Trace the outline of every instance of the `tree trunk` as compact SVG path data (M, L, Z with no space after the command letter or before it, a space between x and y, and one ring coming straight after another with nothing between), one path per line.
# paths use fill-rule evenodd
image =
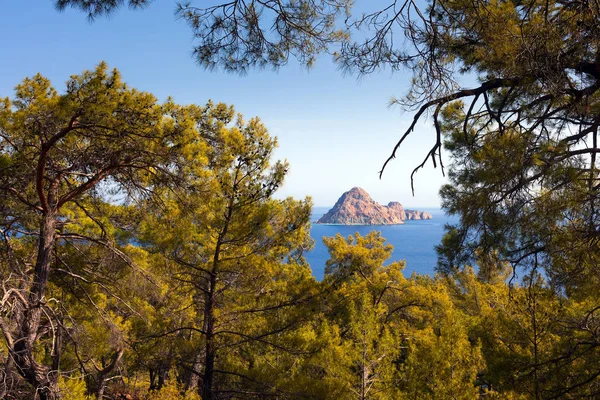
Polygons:
M213 383L215 354L214 331L214 311L216 296L216 264L211 274L209 292L206 297L204 328L206 341L205 348L205 366L202 385L201 395L203 400L213 400Z
M169 364L163 364L159 366L158 375L158 379L157 390L159 390L160 391L163 387L168 377L169 371L170 369Z
M148 371L149 373L150 383L148 391L160 391L163 387L168 377L170 369L170 365L168 361L166 362L160 361L155 369L150 367Z
M16 369L23 378L35 388L36 398L43 400L56 399L58 395L57 372L44 365L37 363L33 351L39 330L42 313L43 301L46 293L53 251L55 243L57 216L56 210L47 210L41 223L38 251L34 274L24 315L18 328L13 350Z
M156 373L154 369L153 368L149 368L148 370L149 376L149 391L153 391L156 390Z
M217 277L219 273L220 259L223 244L228 232L230 223L232 219L235 194L238 188L238 179L239 167L236 171L232 191L229 200L222 230L219 234L215 247L212 264L212 270L210 271L209 284L205 299L204 320L203 328L206 340L205 349L205 367L204 371L201 391L199 390L203 400L213 400L214 368L216 355L215 336L215 315L217 287Z
M186 391L191 390L197 390L199 386L199 383L202 365L202 355L199 353L195 355L194 360L191 367L191 371L189 372L189 376L186 375L187 379L185 381L185 387Z
M233 210L231 199L228 209L224 226L218 238L215 249L213 260L212 269L210 273L209 286L206 296L203 328L205 336L205 366L202 385L201 395L203 400L213 400L214 367L216 354L215 337L215 315L217 287L217 276L219 273L219 267L222 243L227 233Z
M10 390L9 385L9 381L13 381L11 376L13 372L14 363L13 358L9 353L8 355L2 372L0 375L0 399L4 399Z
M123 349L118 349L113 355L111 361L108 366L103 366L103 369L98 371L96 382L97 382L96 391L95 395L97 400L102 400L106 386L106 382L109 374L113 372L123 355L124 351Z

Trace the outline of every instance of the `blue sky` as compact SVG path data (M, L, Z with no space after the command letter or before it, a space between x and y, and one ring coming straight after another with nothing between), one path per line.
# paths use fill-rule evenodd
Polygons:
M0 43L5 61L0 64L0 96L12 96L13 88L25 77L40 72L51 80L60 92L69 76L90 69L103 60L120 70L126 82L136 88L154 93L161 101L171 95L177 102L203 104L209 99L234 105L247 118L257 115L280 141L276 157L289 160L291 168L284 186L276 196L312 197L316 206L331 206L343 192L355 186L363 187L378 202L401 201L405 206L434 207L439 206L438 189L445 181L439 169L433 169L430 163L417 173L415 198L410 193L410 173L422 160L434 140L431 124L421 124L406 142L397 159L389 165L382 179L378 179L378 172L398 138L410 123L412 115L396 107L388 108L391 97L406 94L411 74L382 72L358 79L354 76L343 76L329 57L322 57L310 71L292 62L278 71L254 70L243 76L198 68L191 57L192 37L187 25L174 19L174 1L157 1L144 11L131 11L125 8L108 18L101 18L90 24L82 13L76 11L56 12L52 0L21 0L5 2L0 13Z

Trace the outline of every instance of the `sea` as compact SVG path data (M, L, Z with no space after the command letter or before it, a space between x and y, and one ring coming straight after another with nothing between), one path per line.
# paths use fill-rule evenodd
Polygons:
M311 219L312 223L311 236L315 242L314 249L304 254L311 267L314 276L319 280L323 279L325 264L329 257L327 249L322 240L323 237L329 237L338 234L347 237L357 232L363 236L374 230L381 232L383 238L395 248L389 261L406 260L406 266L403 274L407 277L414 273L434 276L437 263L437 254L434 247L440 243L444 233L444 225L457 223L459 218L446 215L443 210L435 208L419 208L420 211L426 211L433 215L431 220L407 220L403 225L380 225L370 226L326 225L314 224L318 219L329 210L329 207L314 207Z

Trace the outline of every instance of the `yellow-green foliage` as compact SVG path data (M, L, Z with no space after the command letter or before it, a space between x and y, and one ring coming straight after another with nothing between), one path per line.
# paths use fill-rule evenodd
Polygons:
M60 400L91 400L95 397L87 395L87 390L85 382L81 377L76 376L72 377L68 377L61 375L59 378L58 383L60 390Z
M164 386L159 390L154 390L147 394L144 398L146 400L200 400L200 396L196 393L192 391L186 391L179 385L173 383Z

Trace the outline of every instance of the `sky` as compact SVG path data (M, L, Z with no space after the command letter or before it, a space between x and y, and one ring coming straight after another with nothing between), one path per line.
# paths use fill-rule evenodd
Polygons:
M69 10L60 13L55 10L52 0L5 1L0 14L0 47L3 51L4 61L0 63L0 97L12 96L14 87L25 78L39 72L52 81L55 88L60 92L69 76L93 68L102 61L120 70L125 81L132 87L151 92L161 101L170 96L180 104L204 104L209 100L231 104L248 119L257 115L280 143L274 157L288 160L291 168L284 185L277 193L278 198L311 196L316 207L332 206L341 194L356 186L363 187L377 202L399 201L407 207L439 207L439 187L446 182L439 168L435 170L430 163L416 174L414 198L411 193L410 173L423 159L435 140L431 121L418 125L379 180L378 173L393 147L412 120L412 114L388 105L392 97L400 97L407 92L411 76L410 71L395 74L384 71L359 78L342 74L328 56L320 57L312 68L308 69L293 62L278 70L252 70L244 76L218 71L207 71L197 66L191 55L193 42L191 32L183 21L177 21L174 16L175 1L157 1L143 11L132 11L124 8L108 18L99 18L91 24L80 11Z

